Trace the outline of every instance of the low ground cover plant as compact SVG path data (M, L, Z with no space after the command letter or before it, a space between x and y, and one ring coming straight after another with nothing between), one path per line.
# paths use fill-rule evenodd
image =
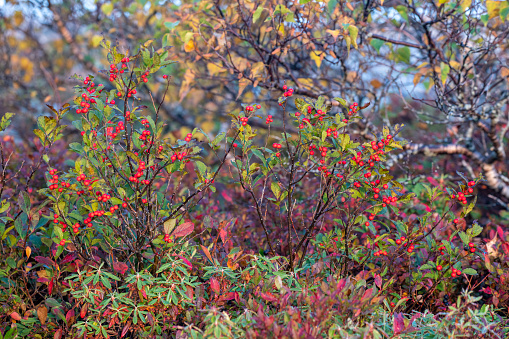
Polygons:
M2 337L67 338L156 338L185 337L312 338L469 337L502 338L507 335L507 311L509 299L507 259L509 234L499 227L488 233L470 215L476 205L476 188L483 176L453 182L447 177L429 178L428 182L409 183L403 178L392 178L385 165L391 155L406 143L397 136L402 127L386 128L370 142L364 142L350 133L349 125L361 117L364 106L335 97L341 108L335 108L325 99L294 98L294 91L284 84L278 112L266 115L260 103L248 103L230 114L231 126L214 137L197 128L175 141L163 138L165 123L158 116L162 101L142 102L137 95L153 77L165 78L168 90L171 77L164 73L170 50L153 48L149 42L130 54L103 40L102 44L109 52L105 83L96 75L76 76L76 100L38 119L36 153L27 165L14 153L15 143L4 137L1 148L2 173L0 231L1 240L0 291ZM81 141L68 144L69 154L58 151L68 120L79 133ZM12 116L3 116L0 130L6 130ZM266 131L252 125L255 118L267 126ZM288 101L292 100L298 110L290 113Z

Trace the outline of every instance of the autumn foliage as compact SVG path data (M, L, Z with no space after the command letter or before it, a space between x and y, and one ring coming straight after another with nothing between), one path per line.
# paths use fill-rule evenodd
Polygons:
M491 1L393 2L302 1L287 3L268 1L252 2L185 2L165 6L141 0L126 7L116 2L98 3L94 11L79 2L45 7L51 18L46 27L62 37L44 45L37 65L28 50L40 41L36 31L28 31L22 3L12 2L12 13L3 19L7 31L23 37L25 43L14 46L8 33L0 46L12 67L4 69L3 78L9 111L0 119L0 334L5 338L25 337L42 338L227 338L431 338L468 337L501 338L508 337L509 277L508 185L504 176L507 146L507 73L504 68L509 4ZM17 107L16 102L42 87L33 109ZM95 20L87 29L74 31L68 27L79 9L81 20ZM402 94L401 81L410 81L421 97ZM115 43L97 33L107 28ZM51 52L69 59L53 59ZM376 77L382 66L385 78ZM426 159L444 156L430 164Z

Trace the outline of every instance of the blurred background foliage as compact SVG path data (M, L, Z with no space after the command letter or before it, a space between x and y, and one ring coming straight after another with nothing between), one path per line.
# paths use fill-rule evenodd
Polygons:
M170 59L177 61L162 72L173 77L169 97L161 111L167 125L167 135L177 138L197 126L210 133L226 129L226 113L240 109L240 103L260 103L268 114L275 114L276 99L285 84L295 89L295 94L315 98L321 95L329 98L342 97L349 102L370 103L357 127L359 138L374 139L379 133L379 126L405 123L406 127L400 136L411 140L403 152L393 159L394 168L412 177L418 175L463 172L472 178L480 171L486 178L480 206L506 208L509 196L509 180L507 174L508 85L509 81L508 24L509 5L508 1L442 0L287 1L280 0L128 1L30 1L0 1L0 113L17 112L15 137L33 143L25 131L33 128L37 116L48 112L45 103L58 107L73 99L74 73L82 75L97 73L107 53L100 45L103 38L114 41L122 51L135 51L136 46L151 39L157 48L171 47ZM148 103L161 101L163 78L148 83L152 97L140 98ZM75 132L69 123L67 139L72 139ZM102 82L108 83L108 74L104 70ZM272 128L279 128L276 114ZM252 123L264 127L264 121Z

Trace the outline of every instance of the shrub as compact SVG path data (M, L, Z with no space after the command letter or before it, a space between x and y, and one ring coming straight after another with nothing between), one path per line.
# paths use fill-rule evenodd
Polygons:
M350 136L349 127L363 107L335 98L344 108L335 114L323 99L295 99L299 112L288 113L286 106L294 91L289 87L279 100L281 116L261 116L262 106L256 103L243 105L242 111L231 113L232 127L214 138L197 129L174 143L162 138L164 125L158 115L162 102L152 102L153 117L145 114L148 106L138 98L138 90L168 63L168 50L149 49L150 43L141 46L137 54L124 54L107 42L102 43L109 52L109 84L96 84L94 76L79 79L76 101L57 110L50 107L54 116L40 118L36 134L44 148L39 164L45 162L47 187L37 190L46 199L36 207L26 192L20 191L16 207L14 201L2 203L2 263L0 272L3 315L0 321L12 334L63 337L168 337L173 335L243 337L315 337L326 333L333 335L381 336L389 313L394 314L394 334L413 331L401 312L422 311L444 312L455 320L458 313L448 302L459 296L463 287L475 289L483 282L474 279L478 272L489 272L487 279L504 282L508 271L484 254L480 244L473 241L484 229L473 221L468 228L465 220L476 204L474 188L483 178L455 183L444 181L412 187L393 178L385 167L389 153L405 144L387 129L371 143L360 144ZM222 220L220 213L212 214L209 206L215 201L215 188L237 186L237 210L253 227L251 244L244 244L238 219ZM70 167L58 169L47 152L62 136L64 118L70 115L83 140L68 146L77 156ZM281 135L259 133L250 123L260 117L269 125L278 118L284 127ZM466 320L474 324L464 333L477 333L476 327L491 308L485 308ZM507 304L507 291L502 287L491 291L493 304ZM493 318L486 326L495 334L499 330ZM233 203L232 193L222 191L223 200Z

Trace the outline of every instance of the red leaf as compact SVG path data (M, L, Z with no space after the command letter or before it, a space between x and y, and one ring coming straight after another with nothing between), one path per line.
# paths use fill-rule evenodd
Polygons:
M395 313L394 316L393 329L394 335L401 333L404 329L405 328L404 319L402 313Z
M177 256L185 262L183 263L186 263L192 270L192 266L191 262L182 256L180 255Z
M433 186L437 186L439 185L437 181L433 178L431 177L427 177L427 179Z
M123 337L127 334L127 330L128 331L130 327L130 323L127 323L124 327L121 334L121 337Z
M212 277L210 280L210 284L211 290L217 294L220 294L220 287L219 283L215 277Z
M54 339L61 339L62 337L62 329L58 329L55 333L54 335Z
M113 269L117 272L123 274L127 271L128 267L127 264L126 264L122 262L114 262L113 265Z
M61 264L63 264L68 263L72 261L77 257L76 253L69 253L69 254L65 256L63 260L62 259Z
M75 317L75 314L74 309L69 310L66 314L66 321L69 326L69 322L71 318Z
M53 279L55 278L52 278L49 283L48 288L48 294L50 294L51 296L53 287L54 284Z
M226 243L226 237L228 234L227 230L226 230L223 228L221 228L219 232L221 239L224 244Z
M21 316L16 312L11 313L10 315L12 319L17 321L21 320Z
M378 288L381 288L382 284L382 279L380 275L376 274L375 275L375 283Z
M41 263L47 266L54 266L54 261L53 261L48 258L40 256L36 256L35 259L38 263Z
M268 293L261 293L260 296L265 300L270 302L274 302L277 301L277 298L273 296L270 292L266 292Z
M228 202L232 202L232 199L228 194L226 190L223 190L222 193L223 198Z
M191 222L185 222L177 227L173 233L174 236L177 237L183 237L188 235L192 233L194 229L194 224Z

